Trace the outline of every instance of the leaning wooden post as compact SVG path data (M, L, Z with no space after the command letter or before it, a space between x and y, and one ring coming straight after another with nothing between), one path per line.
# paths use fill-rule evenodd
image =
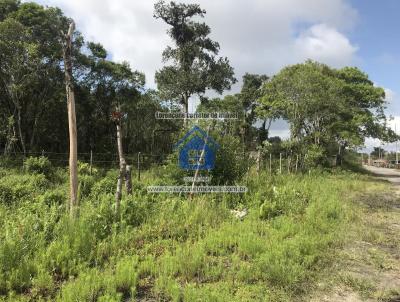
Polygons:
M71 217L75 217L78 205L78 182L77 159L77 131L76 122L75 101L72 70L72 39L75 28L74 21L70 25L66 38L63 55L64 62L65 80L68 112L69 132L69 145L70 149L69 154L70 187L70 201L69 208Z

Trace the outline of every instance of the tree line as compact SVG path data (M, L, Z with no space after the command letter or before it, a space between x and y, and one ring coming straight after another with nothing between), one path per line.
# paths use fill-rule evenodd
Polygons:
M243 151L256 150L303 154L315 159L316 164L323 163L326 158L341 155L347 149L362 146L366 137L380 138L384 141L393 141L398 138L386 124L384 89L375 86L365 73L354 67L335 69L320 63L311 61L286 67L274 76L246 73L243 77L242 87L239 93L213 98L208 97L210 89L221 94L237 82L233 68L227 58L219 56L220 44L210 38L211 28L202 21L206 13L199 5L160 1L154 6L154 18L169 25L168 34L174 43L162 52L163 68L155 72L157 89L145 89L145 74L133 69L127 62L114 62L101 44L85 40L80 32L74 31L72 50L73 80L75 94L79 152L104 152L115 153L117 149L116 114L122 123L122 132L125 152L167 153L171 151L171 140L188 125L179 121L154 119L156 111L179 111L188 112L188 101L196 95L202 101L197 111L222 111L241 112L243 117L239 122L223 121L218 128L221 134L239 138ZM59 8L47 7L32 2L22 3L17 0L0 0L0 148L4 154L39 152L43 149L54 152L65 152L68 148L67 115L63 52L65 36L71 21ZM290 128L290 138L283 141L279 138L270 137L269 130L272 123L279 119L286 120Z

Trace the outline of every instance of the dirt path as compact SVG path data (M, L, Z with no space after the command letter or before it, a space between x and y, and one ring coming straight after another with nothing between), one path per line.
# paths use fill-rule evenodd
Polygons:
M379 179L387 180L388 181L397 186L400 186L400 171L398 170L385 168L381 168L372 166L364 166L365 169L372 173ZM397 190L400 191L400 187L398 187Z
M349 238L348 243L335 255L334 266L331 271L332 275L326 276L318 285L317 293L309 301L346 302L373 301L400 302L400 171L390 169L364 166L367 170L371 172L378 181L371 179L371 185L366 187L365 192L356 195L357 209L352 227L348 234ZM392 185L386 185L388 180Z

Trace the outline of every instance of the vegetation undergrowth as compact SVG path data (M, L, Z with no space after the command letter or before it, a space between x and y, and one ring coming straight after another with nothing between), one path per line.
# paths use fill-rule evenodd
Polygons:
M83 168L80 186L81 206L79 218L72 222L66 212L66 182L52 182L41 173L31 174L15 170L2 170L0 181L1 190L0 217L2 228L0 235L0 298L5 301L121 301L143 297L171 301L232 301L291 300L306 293L319 271L329 266L329 253L343 242L343 232L352 216L352 206L346 202L348 193L364 188L363 176L341 171L334 173L315 171L305 175L271 175L264 173L258 176L252 170L242 183L250 189L245 195L200 195L191 200L187 196L146 194L146 185L160 182L154 171L145 173L141 183L134 182L135 194L122 200L121 220L115 221L112 190L115 182L115 170L105 173L96 170L91 176ZM241 220L234 217L229 210L248 208L248 215Z

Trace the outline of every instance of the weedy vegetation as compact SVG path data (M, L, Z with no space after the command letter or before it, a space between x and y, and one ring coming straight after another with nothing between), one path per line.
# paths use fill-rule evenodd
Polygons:
M186 196L146 194L146 186L158 183L160 170L156 173L151 169L145 173L141 183L134 183L135 194L123 197L120 217L115 217L113 192L117 171L96 170L92 175L85 174L85 167L80 165L83 175L79 184L81 200L79 217L72 221L66 211L67 171L42 164L46 159L30 159L23 170L1 169L0 218L2 222L0 237L0 295L4 301L134 301L143 298L163 301L290 301L305 294L311 289L319 273L329 268L332 253L344 243L346 229L353 216L353 207L348 201L349 192L363 189L367 184L360 175L339 171L332 173L316 170L304 175L271 175L264 171L258 176L252 168L239 184L247 185L250 191L243 195L219 194L199 195L190 200ZM248 215L241 220L231 215L230 209L248 208ZM48 179L44 173L58 174L57 181ZM28 174L27 167L37 172Z

